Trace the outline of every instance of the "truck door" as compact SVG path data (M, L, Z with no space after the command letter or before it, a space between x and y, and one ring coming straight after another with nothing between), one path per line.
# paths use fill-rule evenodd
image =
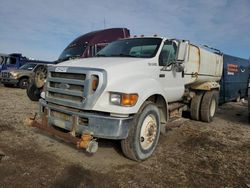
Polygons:
M161 84L164 89L168 102L172 102L175 101L180 100L184 93L185 88L184 87L184 83L185 83L184 79L183 74L182 72L176 72L173 68L174 64L176 60L177 46L175 42L171 41L165 41L165 42L161 50L161 52L159 56L159 67L160 65L159 74L159 80Z

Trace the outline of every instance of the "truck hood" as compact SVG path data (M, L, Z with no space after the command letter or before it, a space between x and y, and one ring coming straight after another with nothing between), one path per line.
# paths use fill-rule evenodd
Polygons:
M4 72L17 73L32 73L32 71L30 70L16 69L11 69L13 70L9 69L11 70L5 70L0 72Z
M150 62L151 59L149 58L140 58L114 57L95 57L91 58L84 58L66 61L53 66L64 66L77 67L96 68L107 70L112 69L119 66L119 68L124 67L130 67L132 68L139 65L139 64L143 66L143 65L147 66L147 63L145 62Z

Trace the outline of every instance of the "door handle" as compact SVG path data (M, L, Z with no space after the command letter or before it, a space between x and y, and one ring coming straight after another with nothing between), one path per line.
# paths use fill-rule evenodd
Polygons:
M160 78L164 78L165 76L165 74L160 74L159 76Z

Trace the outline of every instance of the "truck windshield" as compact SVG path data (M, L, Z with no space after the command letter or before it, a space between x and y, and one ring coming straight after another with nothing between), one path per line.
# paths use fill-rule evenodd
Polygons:
M100 51L96 56L103 57L127 57L146 58L150 58L155 56L160 45L162 41L162 39L158 38L132 38L134 39L129 39L119 40L111 43Z
M75 46L68 47L65 49L64 50L61 54L58 59L58 61L64 61L68 60L72 58L81 57L83 54L87 46L85 45L73 45Z
M27 70L33 70L36 65L37 64L28 63L26 64L25 64L18 69Z

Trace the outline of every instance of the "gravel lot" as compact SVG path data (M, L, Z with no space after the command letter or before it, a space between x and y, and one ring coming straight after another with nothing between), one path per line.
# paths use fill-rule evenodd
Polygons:
M127 159L122 155L119 141L99 140L99 149L97 153L93 155L89 155L84 151L76 149L74 145L68 143L58 139L48 136L39 130L24 126L23 121L27 116L35 113L38 109L38 103L29 101L24 90L17 88L7 88L1 85L0 87L0 187L119 187L214 187L250 187L250 125L248 121L247 103L229 103L220 107L216 116L213 122L209 124L185 119L178 124L175 128L170 128L166 136L161 136L158 146L154 155L149 159L143 162L139 163L134 162Z

